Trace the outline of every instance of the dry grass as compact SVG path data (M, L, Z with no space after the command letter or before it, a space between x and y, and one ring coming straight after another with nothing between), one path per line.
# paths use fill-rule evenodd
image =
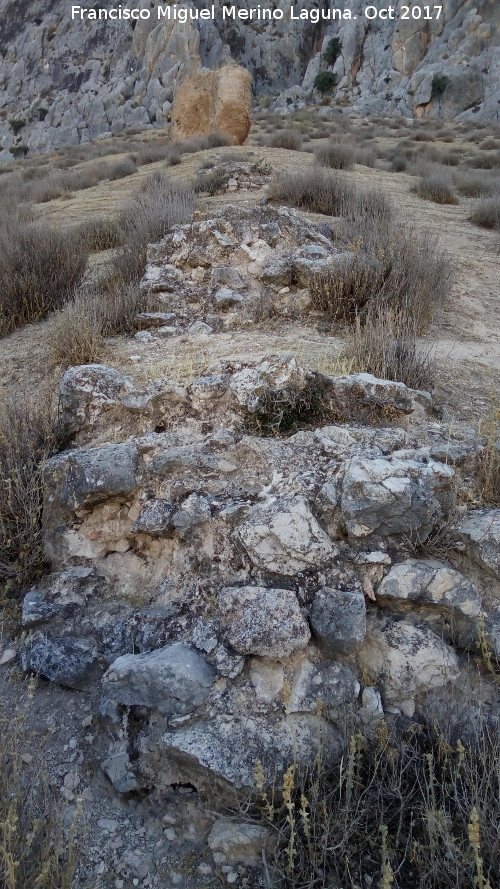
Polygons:
M368 372L379 378L402 382L410 388L420 390L433 390L435 382L435 359L433 346L418 346L415 320L406 313L390 313L376 307L368 311L362 323L359 317L347 338L345 349L346 358L352 361L357 372Z
M41 520L43 489L42 477L45 461L58 450L60 444L57 421L57 413L51 388L48 384L34 394L25 392L20 389L4 394L0 408L0 585L7 595L17 595L43 569L44 563L41 529Z
M380 192L359 192L342 177L332 170L312 166L300 172L287 172L270 185L269 196L272 201L312 212L333 216L342 216L365 215L371 212L375 215L389 216L390 212L389 204Z
M105 337L133 333L137 328L137 313L145 311L154 311L160 308L152 296L139 288L138 284L131 282L104 291L90 289L80 293L64 307L54 321L48 352L49 366L62 368L101 361L105 346Z
M500 743L496 727L481 723L465 726L466 737L461 738L448 727L421 720L409 726L403 734L394 732L385 722L379 723L374 740L354 731L340 764L333 766L320 755L312 768L303 774L292 764L272 795L264 790L258 768L255 781L262 797L260 815L274 831L275 845L272 862L277 886L288 889L318 889L373 886L382 889L493 889L500 881L498 821L500 817Z
M430 235L418 233L383 213L383 206L378 206L375 192L373 206L365 197L365 207L359 206L357 212L346 219L338 238L340 247L351 252L340 258L334 269L313 276L310 284L311 298L314 306L335 322L349 322L359 315L364 316L369 309L376 309L409 319L417 332L424 330L446 299L451 281L451 271L449 259Z
M493 177L488 177L484 174L479 173L466 169L462 169L454 172L453 177L455 186L457 191L464 196L473 198L490 196L496 191L500 191L500 180Z
M65 807L49 785L41 755L36 752L40 742L29 731L27 723L33 692L33 683L26 688L20 701L13 708L4 703L0 704L0 729L2 740L0 747L0 884L3 889L70 889L82 849L78 831L79 805L69 826L65 826Z
M147 179L125 207L118 223L121 236L122 246L118 248L106 286L107 290L111 292L126 284L138 282L143 274L145 265L147 244L159 241L173 225L186 222L191 218L194 207L194 191L189 187L171 180L164 174L160 172Z
M480 422L479 433L486 437L486 443L479 462L476 487L479 501L485 505L500 508L500 408L495 394L492 398L491 414Z

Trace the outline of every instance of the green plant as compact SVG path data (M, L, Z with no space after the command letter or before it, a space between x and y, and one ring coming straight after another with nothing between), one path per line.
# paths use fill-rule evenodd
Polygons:
M44 121L48 113L48 109L44 107L39 107L38 110L38 117L40 121Z
M27 145L21 144L22 145L10 146L9 151L13 156L16 159L26 156L29 150Z
M314 81L314 87L322 94L324 94L331 91L338 82L338 75L329 71L322 71L317 74Z
M343 44L341 38L337 36L333 38L329 41L323 54L323 58L327 64L333 66L341 52Z
M111 69L110 63L106 63L104 66L103 71L103 78L105 81L109 80Z
M441 99L450 81L449 77L445 75L441 74L435 74L433 77L431 87L431 99Z
M22 119L10 119L9 124L15 136L17 136L20 131L26 124L26 120Z

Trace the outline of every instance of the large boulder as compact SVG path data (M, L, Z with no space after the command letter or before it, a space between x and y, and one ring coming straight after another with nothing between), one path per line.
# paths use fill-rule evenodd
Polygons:
M171 113L171 133L173 141L179 141L199 135L204 135L217 132L229 136L235 144L243 144L250 130L252 97L251 91L252 77L246 69L236 65L228 65L217 70L209 71L205 70L186 78L176 92Z

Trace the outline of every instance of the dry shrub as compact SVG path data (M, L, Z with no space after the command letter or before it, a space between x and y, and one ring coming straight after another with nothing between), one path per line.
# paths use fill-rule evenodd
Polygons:
M417 332L424 330L447 296L451 280L451 271L449 259L430 235L418 233L386 215L377 212L376 200L372 205L366 200L364 213L357 213L345 221L339 237L340 245L352 253L340 258L334 269L312 276L310 287L312 304L335 321L352 321L359 314L376 308L399 316L411 318Z
M490 178L486 178L486 174L475 173L474 171L463 169L455 172L453 177L455 185L458 192L466 197L478 197L489 196L496 190L500 191L500 181Z
M500 230L500 193L480 201L474 209L469 218L469 220L475 224L484 228L495 230Z
M489 152L481 155L477 155L472 159L470 161L470 166L479 169L496 169L500 168L500 151L496 151L494 152Z
M269 190L269 198L276 203L281 203L304 210L334 216L345 215L347 206L352 203L355 192L354 188L332 171L315 167L311 167L299 172L288 172L281 175L275 182L271 183Z
M480 458L477 477L477 489L478 499L487 506L500 507L500 409L495 395L492 400L491 414L480 422L479 433L485 436L486 440L485 446Z
M275 845L271 861L276 885L284 889L316 889L371 886L380 889L492 889L500 883L498 822L500 818L500 747L498 724L479 719L462 727L466 734L460 737L455 728L422 718L398 732L383 721L378 724L375 737L367 738L354 728L341 760L333 765L321 751L311 769L302 771L292 763L273 795L265 789L257 767L256 780L262 819L273 829Z
M29 683L13 706L3 701L0 705L0 730L2 741L0 748L0 884L3 889L70 889L81 852L81 839L79 835L79 822L80 806L78 805L69 826L65 825L66 810L50 785L45 769L39 738L35 737L28 727L29 712L34 690L33 682Z
M420 180L411 190L417 194L421 198L426 199L438 204L457 205L459 201L454 189L454 185L450 175L444 171L437 170L429 172L422 176Z
M360 165L369 167L370 168L374 168L376 164L377 156L376 152L372 147L364 147L356 148L354 152L354 159L355 163Z
M228 135L221 133L211 133L207 135L194 137L181 143L183 152L188 153L193 153L204 150L208 150L214 148L233 146L233 139Z
M115 219L109 219L95 218L84 223L78 227L78 234L90 252L98 252L117 247L121 242L121 233Z
M48 384L34 394L17 390L5 394L0 405L0 586L9 595L17 594L40 573L44 565L41 528L41 521L43 490L42 477L45 461L57 451L60 444L57 421L57 413L51 389Z
M353 361L356 371L371 373L379 378L402 382L414 389L433 390L435 375L435 359L433 346L420 346L417 341L417 331L415 319L406 312L392 313L376 306L367 312L363 320L358 317L355 325L348 337L345 349L346 358Z
M429 132L429 130L418 130L412 137L414 141L419 142L435 142L435 137L433 133Z
M320 147L315 152L315 156L317 163L324 167L343 170L350 170L356 160L356 153L352 146L340 143L332 142L328 144Z
M194 207L194 191L189 187L171 180L161 172L147 179L126 206L118 222L122 242L113 261L113 267L106 286L111 291L127 283L138 282L143 274L145 265L147 244L159 241L174 225L187 222L191 218Z
M267 147L285 149L295 151L301 151L303 140L301 133L297 130L290 129L281 131L275 134L268 139L266 143Z
M161 161L165 161L168 166L178 165L182 159L182 149L180 145L153 143L146 145L133 154L136 165L141 166Z
M82 277L88 260L88 248L75 231L66 233L24 222L16 215L0 223L0 334L4 334L21 325L41 319L62 306Z
M397 152L399 153L394 154L390 162L390 168L392 172L406 172L408 165L408 158L406 154Z

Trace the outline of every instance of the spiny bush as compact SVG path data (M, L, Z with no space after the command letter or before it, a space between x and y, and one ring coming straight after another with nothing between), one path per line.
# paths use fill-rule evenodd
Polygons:
M60 445L56 407L51 389L48 384L34 395L20 391L6 393L0 404L0 588L8 595L18 594L43 569L44 563L41 528L41 520L43 489L42 478L44 465L47 459L57 451Z
M121 233L115 219L94 218L77 227L79 236L90 252L98 252L117 247L121 242Z
M296 151L301 151L303 142L302 134L299 131L291 129L280 131L269 138L266 143L268 147L286 149Z
M479 721L470 725L463 740L448 729L421 719L399 735L384 722L378 724L375 738L368 739L355 730L339 764L331 764L320 754L311 769L301 771L291 764L274 796L264 788L261 763L257 763L255 782L261 798L260 817L274 830L275 846L271 863L276 873L276 884L283 889L377 886L381 889L492 889L499 884L498 823L500 816L500 745L497 726Z
M340 246L352 254L341 258L333 269L312 276L310 284L311 299L314 306L336 322L352 322L359 313L362 318L370 306L411 320L417 332L424 330L447 296L451 280L451 269L449 259L429 234L419 234L378 211L376 196L372 205L367 195L360 211L345 220L338 238Z
M355 151L353 147L342 143L330 142L329 144L319 147L315 152L315 157L317 162L320 166L343 170L347 170L351 169L355 161Z
M82 278L88 260L88 248L74 231L66 233L22 221L21 217L13 215L10 219L4 218L0 225L0 336L21 325L41 319L62 305Z
M422 176L419 181L412 189L419 197L426 199L438 204L442 204L457 205L459 201L454 189L453 181L449 175L444 172L436 170L437 171L431 171Z
M469 218L471 222L484 228L500 230L500 194L498 194L480 201L474 209Z
M454 172L453 177L456 188L458 192L466 197L484 197L489 196L496 191L500 191L500 180L492 178L486 178L486 174L480 174L470 170L462 169Z
M27 725L34 687L32 682L23 691L20 699L13 707L0 703L0 730L2 741L0 748L0 887L7 889L71 889L82 848L79 833L79 803L69 826L65 825L65 810L51 787L43 766L43 757L35 752L40 745Z
M155 142L156 143L147 144L132 155L137 165L141 166L161 161L165 161L168 166L172 166L180 164L182 159L182 149L180 145L167 144L163 145Z
M370 373L380 378L402 382L412 389L433 390L435 381L435 358L432 346L422 346L418 344L415 319L406 312L389 312L376 306L369 308L363 319L358 317L354 326L348 335L344 352L346 359L352 361L356 371Z
M104 286L111 291L124 284L138 282L143 274L145 265L147 244L160 240L174 225L187 222L191 218L194 207L194 191L189 187L171 180L161 172L147 179L125 207L118 223L121 234L122 245L117 251L110 276Z
M300 172L290 172L282 174L269 188L269 198L276 203L281 203L304 210L334 216L346 216L369 212L385 216L390 215L390 206L382 194L378 192L360 193L335 171L311 166Z

